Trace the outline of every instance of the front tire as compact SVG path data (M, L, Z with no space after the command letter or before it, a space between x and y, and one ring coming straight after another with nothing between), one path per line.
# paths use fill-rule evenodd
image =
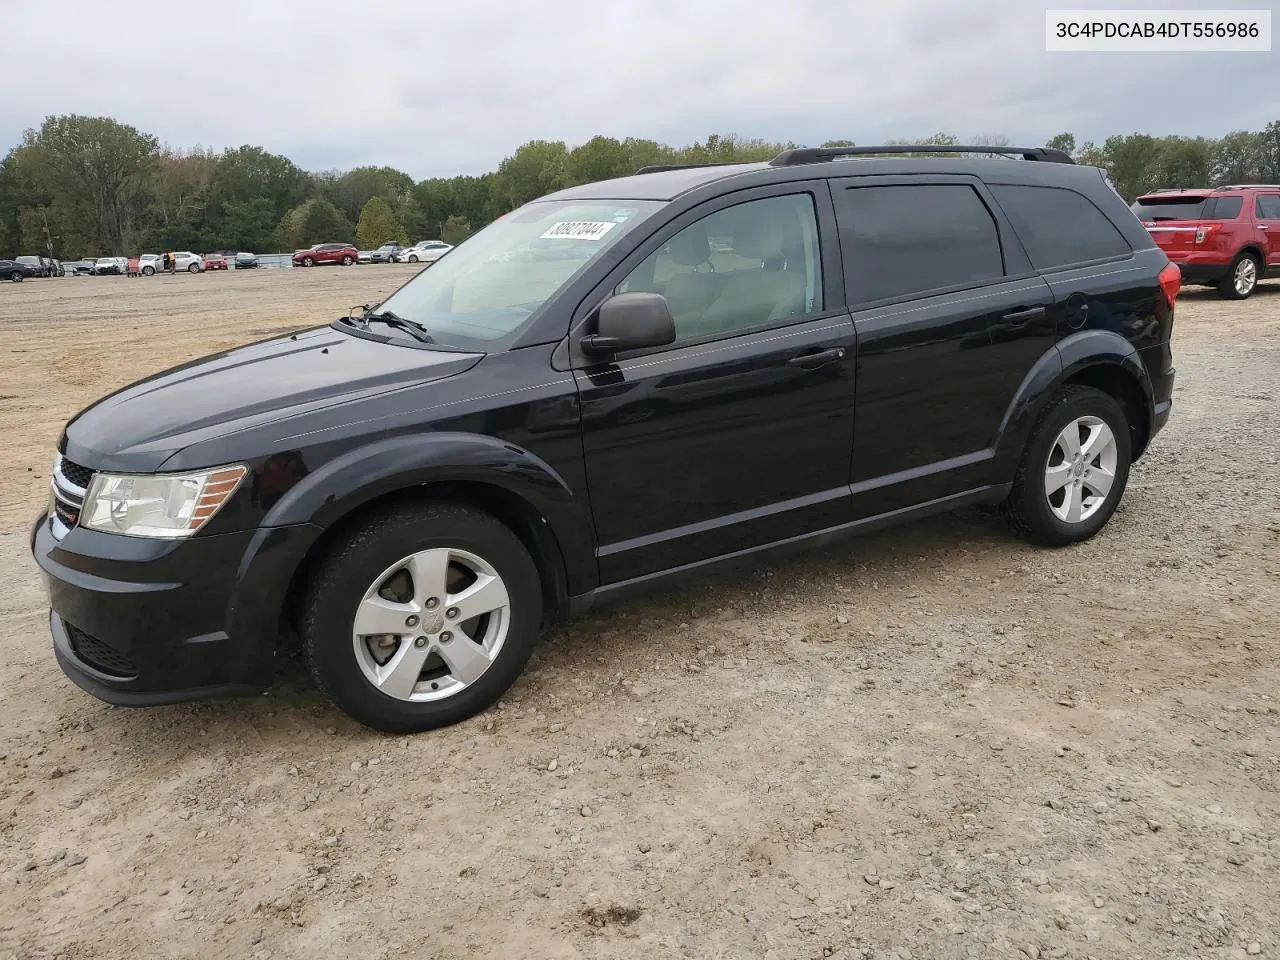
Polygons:
M305 267L310 267L314 266L315 262L312 257L305 257L302 262Z
M1113 515L1126 487L1131 461L1131 438L1126 414L1114 398L1097 388L1071 384L1056 393L1038 419L1025 450L1005 510L1013 524L1033 542L1045 546L1059 547L1088 540L1097 534Z
M142 274L146 276L151 276L155 274L155 269L151 266L146 266L142 268Z
M20 271L13 271L10 276L10 280L15 283L19 283L23 281L24 277Z
M1250 296L1256 288L1261 269L1258 259L1248 252L1241 252L1233 261L1227 275L1218 282L1217 287L1220 297L1230 300L1243 300Z
M510 687L528 662L542 626L542 600L539 573L526 548L510 529L487 513L454 503L431 503L393 507L356 529L336 544L314 573L304 598L300 623L308 661L317 685L349 716L370 728L389 733L416 733L460 722L488 708Z
M188 268L188 272L192 273L196 273L200 272L200 268L198 264L192 263Z
M408 259L409 263L415 264L419 262L419 258L415 255L410 255Z

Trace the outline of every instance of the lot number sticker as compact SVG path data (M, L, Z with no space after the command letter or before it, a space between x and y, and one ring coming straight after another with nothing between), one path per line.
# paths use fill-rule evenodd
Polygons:
M577 240L599 240L611 229L617 224L610 222L583 221L559 222L551 226L540 238L551 238Z

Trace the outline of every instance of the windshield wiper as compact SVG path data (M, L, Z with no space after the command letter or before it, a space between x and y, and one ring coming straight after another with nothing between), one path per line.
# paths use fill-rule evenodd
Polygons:
M366 313L363 318L366 322L378 321L395 328L403 330L419 341L425 343L435 343L434 339L419 325L405 319L390 311L381 311L374 313Z

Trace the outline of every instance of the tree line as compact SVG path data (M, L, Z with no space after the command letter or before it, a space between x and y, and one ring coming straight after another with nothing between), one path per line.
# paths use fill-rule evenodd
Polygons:
M734 162L766 159L799 145L721 134L678 148L648 139L597 137L572 148L560 141L536 140L523 144L488 174L419 180L393 167L367 166L345 171L307 172L285 157L248 145L222 150L173 148L150 134L110 118L66 115L47 117L38 129L30 129L0 162L0 255L51 251L58 258L133 254L145 249L289 251L320 242L353 242L364 248L387 242L438 238L452 244L519 205L559 188L625 175L649 164ZM1280 120L1257 131L1237 131L1218 138L1129 134L1079 144L1069 132L1050 138L1045 145L1068 151L1078 162L1103 167L1126 201L1155 188L1254 182L1280 183ZM956 144L955 135L942 133L890 143ZM1004 137L979 137L965 141L988 146L1008 145ZM853 140L832 140L821 146L852 146Z

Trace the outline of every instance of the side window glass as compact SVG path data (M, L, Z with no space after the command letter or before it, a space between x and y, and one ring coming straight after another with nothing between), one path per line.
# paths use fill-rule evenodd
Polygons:
M921 294L947 287L986 282L1004 277L1003 258L995 221L979 194L968 185L927 184L849 187L837 193L837 217L851 305Z
M1280 220L1280 195L1259 194L1256 199L1256 216L1261 219L1276 219Z
M988 184L990 189L1017 232L1035 268L1044 271L1086 262L1130 255L1131 248L1116 226L1086 197L1070 189L1019 185Z
M815 210L811 194L805 193L747 202L715 212L683 229L647 258L616 288L616 292L654 292L664 294L675 322L677 344L711 336L729 336L781 323L823 310L821 261Z

